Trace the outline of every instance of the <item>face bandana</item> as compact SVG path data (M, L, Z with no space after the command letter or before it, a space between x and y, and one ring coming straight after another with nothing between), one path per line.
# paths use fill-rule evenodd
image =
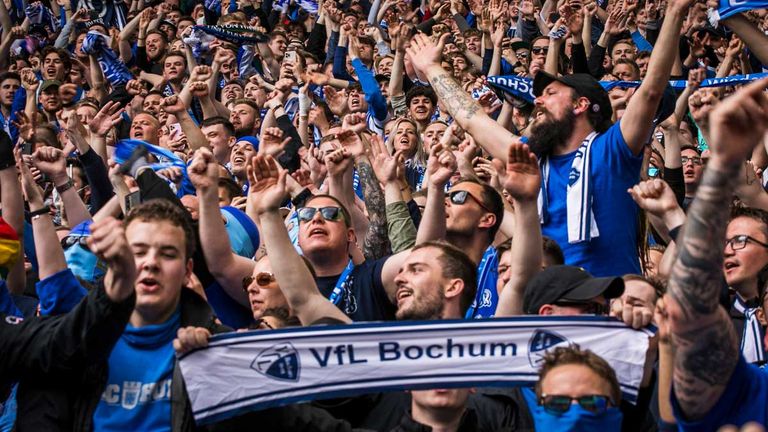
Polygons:
M570 409L566 412L560 415L549 413L536 400L535 392L531 389L526 388L522 391L524 395L535 423L536 430L547 431L557 431L588 432L594 431L611 432L619 432L621 429L623 415L619 408L611 407L607 408L604 413L598 414L588 411L576 403L571 405Z

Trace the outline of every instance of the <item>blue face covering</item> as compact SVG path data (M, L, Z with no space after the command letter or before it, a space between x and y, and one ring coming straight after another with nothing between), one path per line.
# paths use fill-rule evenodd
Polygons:
M104 277L106 270L105 264L97 258L94 254L75 243L64 251L66 261L73 274L79 278L95 284Z
M535 392L527 388L522 391L524 395L535 423L536 430L543 431L562 431L587 432L596 431L607 432L620 431L621 427L623 415L619 408L611 407L601 414L596 414L586 410L577 404L573 404L568 411L560 415L550 414L544 408L536 402Z

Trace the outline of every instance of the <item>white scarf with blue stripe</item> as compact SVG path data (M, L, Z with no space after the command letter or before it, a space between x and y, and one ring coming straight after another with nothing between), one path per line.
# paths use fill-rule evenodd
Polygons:
M591 147L598 134L593 131L583 140L574 157L569 174L566 198L568 243L573 244L588 241L599 236L599 232L592 208L593 200L592 192L591 163ZM550 169L549 156L543 156L539 162L542 174L542 185L538 200L538 206L541 224L547 223L548 189L547 191Z

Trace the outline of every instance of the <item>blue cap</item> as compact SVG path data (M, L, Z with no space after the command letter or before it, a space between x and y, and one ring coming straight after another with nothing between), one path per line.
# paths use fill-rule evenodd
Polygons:
M237 142L244 141L248 142L249 143L253 146L254 150L258 151L259 147L259 140L257 137L253 136L244 136L237 139Z

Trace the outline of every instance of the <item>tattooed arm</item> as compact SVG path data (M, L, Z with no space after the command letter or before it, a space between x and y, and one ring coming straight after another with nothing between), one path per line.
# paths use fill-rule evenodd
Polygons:
M721 282L725 233L729 214L727 203L731 200L742 161L746 159L768 126L768 98L762 91L768 83L765 79L753 83L722 102L710 115L711 137L713 155L707 167L688 214L688 219L678 240L678 256L672 270L669 286L668 310L672 333L677 351L674 366L674 392L683 416L689 420L700 419L711 410L721 397L730 379L739 358L738 340L727 313L718 303Z
M418 33L413 39L407 52L414 67L424 76L428 78L433 89L455 121L475 139L477 143L495 158L506 160L508 146L518 138L484 113L480 106L459 84L452 76L440 66L441 53L445 39L441 38L440 42L436 45L426 36Z
M363 190L367 210L370 223L364 240L363 249L363 254L367 260L372 260L381 258L391 253L387 232L386 207L384 193L375 175L369 158L364 154L355 158L355 163Z

